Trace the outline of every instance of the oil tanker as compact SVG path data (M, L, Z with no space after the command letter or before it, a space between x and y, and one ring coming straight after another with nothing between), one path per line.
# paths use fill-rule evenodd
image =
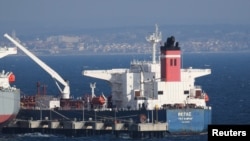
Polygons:
M13 72L5 72L5 70L2 70L2 72L0 72L0 129L4 126L8 124L11 120L15 118L19 111L20 107L20 90L15 87L16 86L11 86L15 81L15 76ZM2 58L8 55L15 54L17 53L17 48L15 47L0 47L0 58Z
M127 122L139 123L158 122L162 122L167 123L168 132L175 134L182 134L207 132L208 125L212 123L212 107L206 104L209 100L208 94L203 90L201 86L195 84L196 78L211 74L211 69L195 69L191 67L187 68L182 68L182 57L181 48L173 35L168 37L164 44L160 46L160 53L159 60L156 59L156 49L157 45L162 39L162 34L158 31L158 27L156 24L156 31L145 39L152 44L152 60L146 61L132 60L129 68L118 68L106 70L83 70L82 75L89 77L100 79L104 81L108 81L111 87L111 95L107 96L103 94L96 95L94 91L96 84L91 82L90 86L93 92L78 99L71 99L69 83L43 62L19 43L6 34L5 36L23 51L42 68L50 74L55 81L62 95L58 97L43 95L30 96L21 98L21 108L17 118L22 119L26 119L39 120L43 119L56 120L79 120L83 121L92 120L96 121ZM62 84L65 88L60 88L58 82Z

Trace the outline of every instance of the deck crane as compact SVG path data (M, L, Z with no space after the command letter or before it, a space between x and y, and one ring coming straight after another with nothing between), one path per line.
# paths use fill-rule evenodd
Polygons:
M18 42L11 37L7 34L4 34L4 38L5 37L8 39L20 49L27 55L42 68L48 73L52 76L51 77L55 80L55 82L61 93L62 99L69 99L70 97L70 89L69 82L64 80L60 75L51 68L38 58L32 53L29 51L23 46ZM64 86L63 91L61 88L59 84L57 83L59 82Z

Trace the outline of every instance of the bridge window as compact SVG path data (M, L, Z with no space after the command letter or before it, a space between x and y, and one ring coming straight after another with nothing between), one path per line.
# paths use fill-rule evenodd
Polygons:
M189 94L189 92L190 91L186 90L185 89L184 94Z
M162 95L163 93L163 91L158 91L158 95Z
M177 59L174 59L174 66L177 66Z

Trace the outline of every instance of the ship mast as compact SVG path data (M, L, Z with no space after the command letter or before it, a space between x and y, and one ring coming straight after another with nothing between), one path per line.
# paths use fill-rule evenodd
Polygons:
M155 25L156 27L155 33L154 33L148 37L146 37L146 39L147 41L152 43L153 44L152 48L153 46L152 53L152 63L155 64L156 62L156 47L157 43L158 43L162 40L162 36L161 32L158 31L158 25L157 24Z

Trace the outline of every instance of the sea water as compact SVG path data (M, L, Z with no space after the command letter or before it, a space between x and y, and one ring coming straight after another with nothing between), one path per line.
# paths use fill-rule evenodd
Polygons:
M203 90L209 95L209 100L208 104L212 106L212 124L250 124L250 64L250 53L186 53L182 55L182 67L186 68L190 67L203 69L208 68L212 70L210 75L204 76L196 79L195 84L202 86ZM91 55L69 56L38 56L39 58L58 73L62 78L67 80L70 82L71 94L72 97L79 97L85 94L90 94L91 92L90 83L96 82L96 87L95 92L97 96L99 94L110 95L110 88L108 83L104 81L83 76L81 71L86 70L108 69L117 68L129 68L130 63L133 59L140 60L151 60L150 55L126 55L123 54L119 55ZM59 95L60 92L50 74L49 74L27 56L8 56L0 60L0 70L11 71L16 75L16 81L13 85L21 89L22 95L33 95L37 93L37 82L46 87L46 94ZM104 140L102 141L115 140L119 141L128 140L133 140L125 136L117 138L111 135L106 135L86 137L69 137L53 135L46 135L38 133L29 134L11 135L0 135L0 140L33 141L37 140L56 141L72 141L88 140L93 141ZM180 136L169 135L163 138L157 139L146 139L144 140L175 141L207 141L207 134L203 134L196 135L178 135Z

